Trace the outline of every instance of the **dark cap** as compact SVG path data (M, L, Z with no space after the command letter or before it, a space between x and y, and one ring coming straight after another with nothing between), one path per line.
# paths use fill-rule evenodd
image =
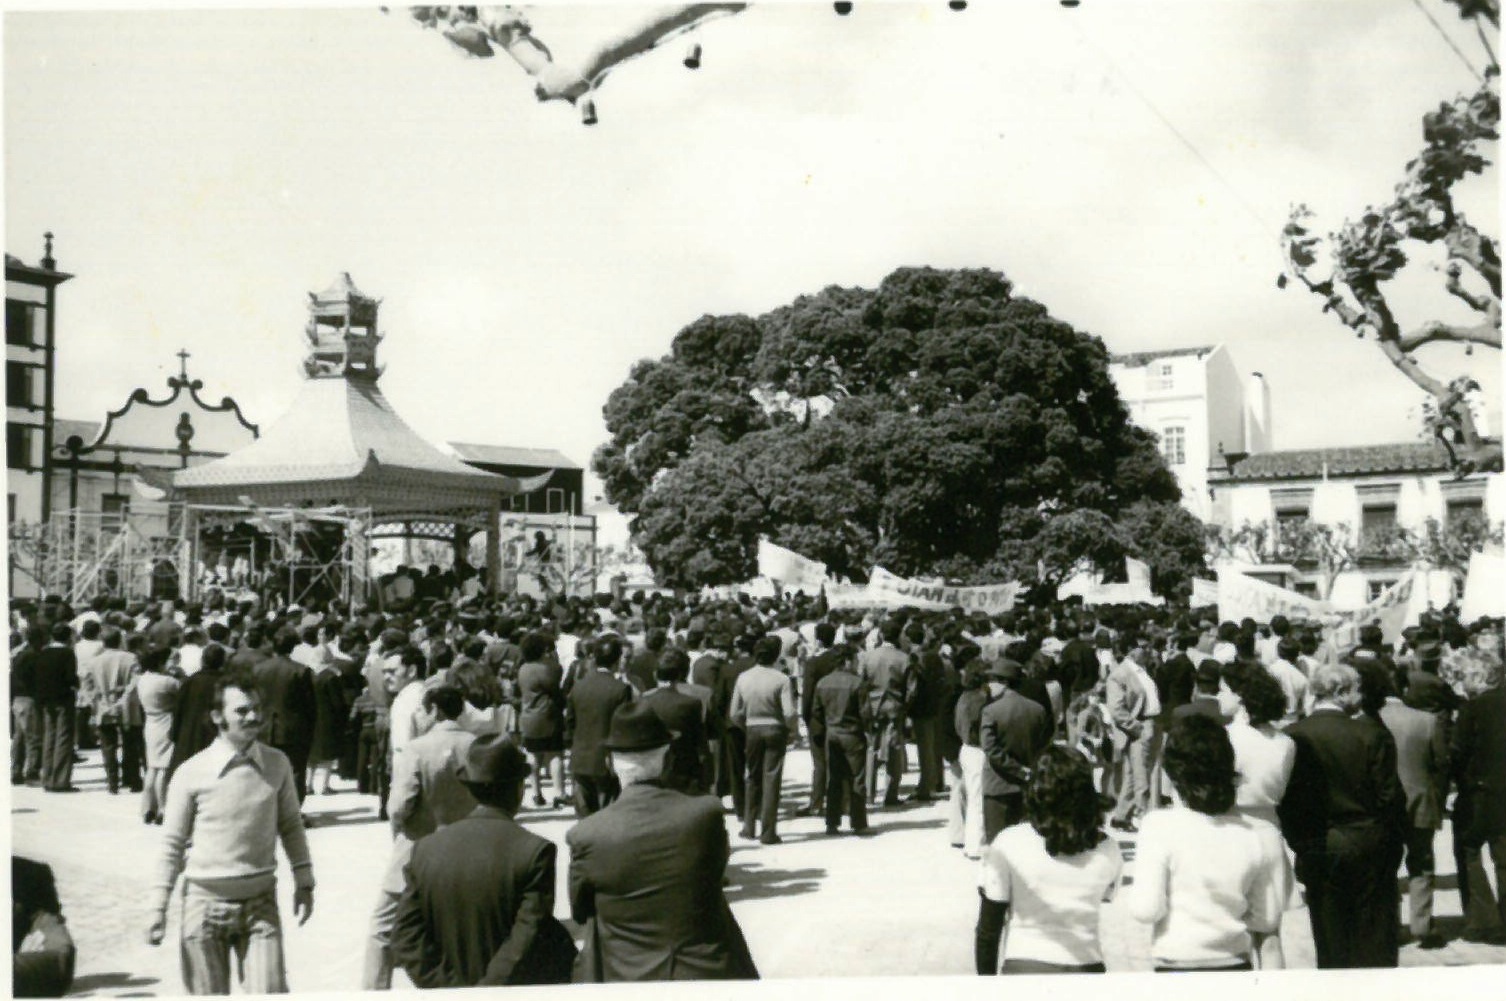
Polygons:
M667 745L673 740L673 734L652 708L640 702L630 702L619 707L613 714L607 739L602 745L609 751L637 751L648 750Z
M458 772L459 779L466 784L484 786L499 786L526 778L532 772L524 753L507 735L489 734L478 738L472 743Z
M1204 658L1195 670L1195 683L1201 686L1217 686L1220 680L1220 664L1215 660Z

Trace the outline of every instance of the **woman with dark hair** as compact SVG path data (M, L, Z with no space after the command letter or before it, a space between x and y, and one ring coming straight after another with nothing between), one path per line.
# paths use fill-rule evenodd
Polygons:
M1224 726L1206 716L1188 715L1173 720L1162 762L1172 787L1173 807L1148 813L1140 830L1134 881L1128 893L1129 914L1153 926L1151 953L1158 971L1252 970L1260 938L1276 935L1291 885L1280 877L1282 858L1272 858L1271 843L1235 810L1237 790L1234 750Z
M518 685L521 707L519 721L522 746L532 757L533 804L540 807L546 804L542 788L543 777L547 774L552 782L554 807L566 804L563 793L564 773L564 700L562 690L563 673L558 664L548 657L549 641L543 633L535 631L524 635L520 644L523 662L518 671Z
M1098 935L1100 906L1115 893L1123 863L1116 843L1103 832L1104 806L1094 786L1091 764L1078 751L1054 745L1038 758L1025 793L1026 822L1002 830L985 851L974 956L978 975L1105 972ZM998 968L999 943L1007 925L1010 934L1002 972Z
M1236 662L1222 667L1218 698L1222 714L1231 721L1226 728L1234 751L1237 776L1236 807L1243 814L1276 824L1276 808L1285 793L1295 761L1296 743L1277 726L1285 714L1287 704L1284 692L1276 678L1258 663Z
M460 689L464 696L466 705L457 721L463 729L478 736L489 734L513 734L516 730L516 712L506 703L503 688L495 676L485 665L472 661L465 661L449 671L449 684Z

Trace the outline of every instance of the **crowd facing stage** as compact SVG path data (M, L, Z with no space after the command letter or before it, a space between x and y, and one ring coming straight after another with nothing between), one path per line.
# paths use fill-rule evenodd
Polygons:
M1506 916L1484 868L1506 869L1506 716L1500 620L1460 623L1448 609L1428 616L1393 647L1367 627L1353 649L1332 649L1317 622L1222 622L1194 610L1055 606L1002 613L826 610L819 599L578 598L549 600L450 596L389 613L331 603L304 607L218 600L133 606L103 598L80 610L53 599L16 612L12 640L12 779L66 794L77 748L98 743L110 792L139 792L143 822L162 826L162 854L144 933L161 942L174 892L181 908L183 981L194 994L229 989L233 951L246 989L286 990L275 885L277 843L292 867L295 918L312 912L316 883L300 804L341 774L375 802L394 836L389 866L375 874L363 987L386 988L397 965L419 986L757 977L757 966L722 892L731 810L748 844L778 845L785 758L809 752L814 780L798 812L823 818L832 839L871 836L870 812L944 799L948 850L979 859L975 958L979 974L1102 971L1097 909L1116 892L1152 930L1155 966L1176 971L1280 967L1280 922L1306 898L1319 967L1396 966L1402 919L1396 872L1408 873L1406 924L1424 949L1444 942L1432 917L1434 836L1449 813L1468 940L1506 942ZM71 962L46 874L17 859L18 943L17 993L55 993ZM569 805L580 820L568 834L570 914L584 934L577 939L554 919L556 845L528 831L530 816ZM1136 837L1135 880L1125 883L1114 831Z

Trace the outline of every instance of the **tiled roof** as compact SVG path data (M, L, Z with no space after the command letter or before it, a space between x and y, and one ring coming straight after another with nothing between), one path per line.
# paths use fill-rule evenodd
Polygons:
M1210 482L1228 482L1322 478L1329 477L1441 472L1449 468L1447 452L1437 443L1430 440L1362 446L1348 446L1255 453L1237 462L1230 472L1220 468L1209 470Z
M1112 364L1117 364L1129 367L1141 367L1155 360L1184 356L1204 357L1217 349L1217 344L1146 352L1112 355L1110 360Z
M530 448L450 442L450 446L464 461L494 465L576 470L582 468L560 452L552 449Z

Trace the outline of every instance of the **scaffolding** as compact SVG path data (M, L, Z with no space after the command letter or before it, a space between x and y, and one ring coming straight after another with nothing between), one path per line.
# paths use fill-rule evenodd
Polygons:
M115 513L57 511L48 522L11 534L13 570L34 578L41 593L59 595L75 606L102 595L134 601L197 597L208 587L253 593L267 600L276 595L289 604L337 598L348 603L366 600L371 524L370 509L328 508L316 510L171 503ZM243 548L253 572L237 580L224 580L212 569L225 551L240 555ZM215 536L234 526L253 530L228 540Z

